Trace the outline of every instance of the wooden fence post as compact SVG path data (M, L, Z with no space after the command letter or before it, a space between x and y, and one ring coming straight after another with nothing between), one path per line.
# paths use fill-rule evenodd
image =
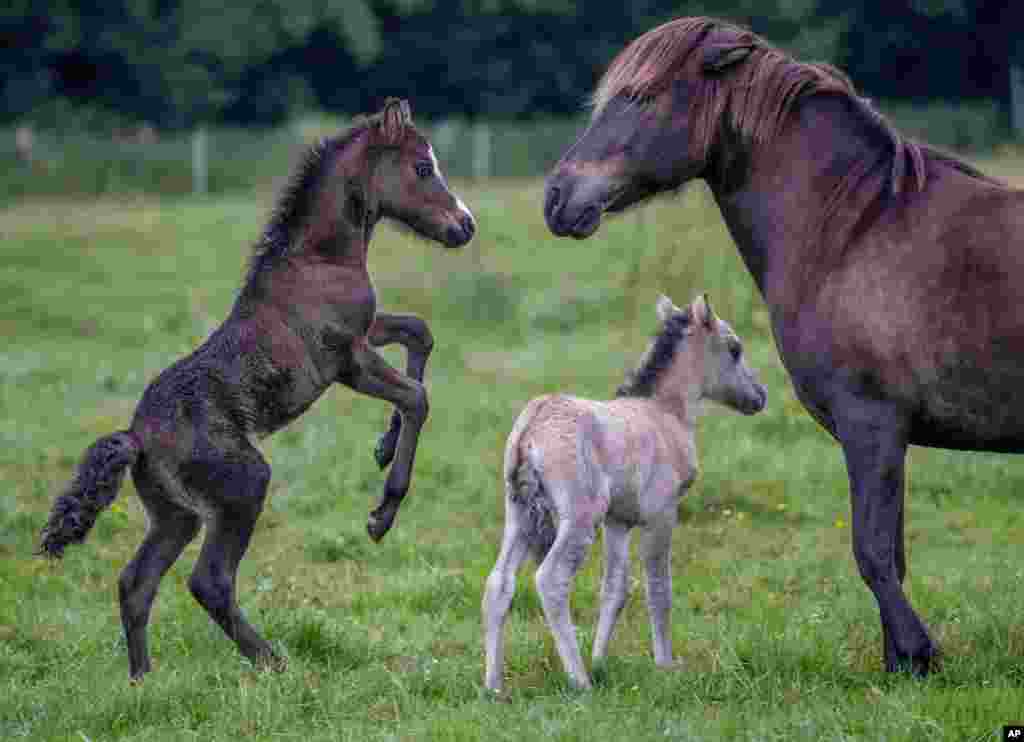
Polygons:
M473 176L477 178L485 178L490 174L491 158L491 152L490 129L486 123L476 123L473 128Z
M207 193L208 187L208 133L206 127L201 125L193 132L192 141L192 171L193 193L197 195L203 195Z

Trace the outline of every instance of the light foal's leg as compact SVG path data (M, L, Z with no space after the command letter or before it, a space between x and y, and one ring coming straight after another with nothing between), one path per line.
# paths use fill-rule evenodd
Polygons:
M671 629L670 618L672 595L672 583L670 559L672 531L677 518L674 505L666 511L661 519L643 529L640 547L645 567L647 600L652 632L652 639L655 662L658 666L665 667L672 665Z
M590 492L575 492L562 488L562 493L548 480L549 490L561 513L554 542L547 556L536 572L535 580L547 622L553 634L558 652L572 685L579 689L591 689L592 683L583 663L569 608L569 595L575 576L583 563L595 538L596 522L601 514L591 512L585 507L580 511L580 500L593 498Z
M427 417L429 408L426 392L421 383L398 372L374 350L364 343L356 343L353 347L353 359L358 367L357 371L339 380L358 392L387 401L396 406L402 417L401 431L398 438L394 460L385 483L384 491L376 507L370 514L367 526L370 537L375 541L380 541L390 528L410 485L411 473L420 431Z
M423 382L426 363L433 346L434 340L427 323L419 317L409 314L400 314L378 313L368 336L369 343L374 346L382 346L395 343L403 345L407 353L406 376L418 382ZM380 438L374 452L375 459L381 469L385 469L394 457L401 427L402 416L397 408L393 413L389 428Z
M609 518L604 523L605 564L601 591L599 619L592 652L592 659L595 664L604 659L617 621L628 596L630 527Z
M527 521L523 506L506 496L505 505L506 517L502 545L497 561L487 580L482 604L485 632L485 687L499 693L503 687L504 648L503 637L504 623L516 588L516 575L529 550L529 541L524 527Z

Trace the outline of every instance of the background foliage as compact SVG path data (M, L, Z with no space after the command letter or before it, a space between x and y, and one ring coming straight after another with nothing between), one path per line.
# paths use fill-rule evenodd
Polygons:
M0 119L66 123L66 110L57 101L93 106L162 128L188 128L199 122L276 124L308 106L344 115L376 109L385 94L413 97L420 112L433 117L522 117L575 114L606 63L627 41L656 24L679 15L710 14L742 22L799 55L833 62L845 68L868 96L914 100L995 100L1008 123L1011 59L1024 66L1024 4L1002 0L744 0L639 0L627 3L568 0L272 0L227 4L205 0L111 0L107 2L8 0L0 11Z

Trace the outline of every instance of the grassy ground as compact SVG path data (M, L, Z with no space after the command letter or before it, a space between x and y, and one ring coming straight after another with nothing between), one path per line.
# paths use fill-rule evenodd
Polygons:
M1016 494L1024 469L1016 458L913 449L909 464L908 592L947 653L942 671L923 681L882 674L877 609L851 558L847 485L839 450L796 403L768 335L765 314L706 194L696 187L680 199L616 221L588 242L554 240L541 222L537 181L461 184L482 225L477 240L462 253L449 253L385 230L372 245L372 267L384 307L420 312L430 321L438 342L428 372L433 412L422 437L412 490L394 530L380 546L368 542L365 516L383 481L370 455L390 410L342 388L332 391L294 425L261 444L274 469L271 497L240 573L240 597L248 615L291 660L286 674L264 674L251 669L190 597L185 584L198 547L193 544L165 579L149 630L156 671L139 687L130 686L115 600L117 575L142 536L145 521L129 484L87 542L54 566L30 555L49 504L88 442L127 424L142 387L165 365L194 346L226 314L247 253L270 208L270 196L174 201L29 201L0 212L0 469L0 738L44 740L263 739L342 740L643 740L1001 740L1000 725L1024 720L1023 517ZM635 589L593 694L569 693L526 569L507 626L508 702L483 697L479 602L502 532L501 449L513 419L528 399L547 390L608 397L646 345L659 289L682 303L702 289L739 330L771 393L768 410L754 419L713 412L700 424L701 476L683 506L673 554L675 670L653 666L642 589ZM601 568L593 557L575 586L574 608L585 649L590 649ZM1024 172L1020 162L1001 162L994 168L1005 175Z

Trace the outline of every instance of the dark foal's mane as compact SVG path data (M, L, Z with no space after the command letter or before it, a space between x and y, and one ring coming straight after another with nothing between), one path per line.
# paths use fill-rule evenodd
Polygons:
M287 252L310 215L316 195L326 174L338 154L342 152L370 127L378 124L382 119L382 113L372 115L358 116L348 131L333 137L325 137L308 148L301 158L279 196L270 218L260 238L254 245L247 275L247 284L277 259Z
M653 344L635 371L628 374L625 380L616 391L616 397L652 397L658 380L671 364L680 344L687 334L690 323L689 311L681 314L673 314L663 325Z

